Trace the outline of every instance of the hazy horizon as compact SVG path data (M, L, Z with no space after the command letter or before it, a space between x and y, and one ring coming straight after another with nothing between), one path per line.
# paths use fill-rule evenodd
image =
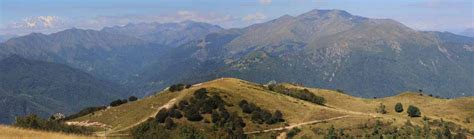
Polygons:
M396 20L416 30L431 31L446 31L458 33L468 28L474 27L473 2L468 0L443 1L433 0L383 2L368 0L354 2L354 1L297 0L255 0L233 1L219 1L207 0L174 2L165 0L153 1L146 0L132 1L109 1L72 1L42 0L38 1L26 0L5 0L1 2L0 34L11 34L24 35L34 32L51 33L70 28L97 29L113 26L120 26L132 23L145 23L156 22L163 23L190 20L218 25L224 28L238 28L274 19L287 14L294 16L316 9L333 9L344 10L352 14L372 18L387 18Z

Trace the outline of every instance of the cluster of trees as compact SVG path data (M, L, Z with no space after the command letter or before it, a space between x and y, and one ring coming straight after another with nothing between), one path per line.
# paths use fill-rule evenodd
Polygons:
M323 97L319 96L316 95L312 93L307 89L299 89L293 88L289 89L281 85L277 85L273 84L268 86L269 90L286 95L296 98L311 102L320 105L324 105L326 101Z
M174 84L170 86L168 90L171 92L175 92L190 88L192 85L188 84L184 84L180 83L178 84Z
M190 121L200 121L204 118L200 115L202 114L211 114L213 110L214 110L220 107L224 109L224 102L220 96L215 94L211 96L208 96L208 92L206 88L203 88L196 90L193 95L189 100L183 100L179 102L177 108L182 111L184 112L184 116Z
M283 118L283 114L278 110L275 111L274 114L271 113L267 110L263 109L259 107L253 103L250 103L245 100L241 100L243 101L240 101L239 106L241 108L243 113L251 114L251 118L254 123L263 124L263 123L270 124L274 124L276 123L285 121Z
M112 107L123 105L121 104L127 104L125 103L132 102L138 100L138 98L134 96L130 96L127 101L127 99L118 99L113 101L108 105Z
M94 112L106 109L108 107L104 106L98 106L96 107L87 107L74 114L68 116L63 119L65 121L81 117L91 113L94 114Z
M155 134L159 134L161 138L168 136L168 130L173 130L177 127L181 136L179 137L190 138L202 137L196 130L191 127L187 127L184 125L179 127L174 123L172 118L178 119L184 117L189 121L195 122L204 120L203 114L210 114L211 120L212 124L217 127L222 131L226 132L230 138L246 138L246 136L243 129L246 125L242 118L236 113L229 113L225 106L225 103L221 97L217 94L209 95L208 89L202 88L195 91L192 97L187 100L182 100L176 105L169 109L163 109L158 112L154 119L133 129L132 133L135 138L153 138Z
M58 132L70 133L79 134L84 134L89 135L93 133L93 129L87 128L87 127L68 125L63 123L59 121L53 120L46 120L41 118L36 115L32 114L29 115L16 117L15 120L14 126L25 128L40 130Z
M407 112L408 116L413 117L419 117L421 116L421 112L419 108L415 106L411 105L410 104L407 110ZM404 109L402 103L399 102L398 104L397 102L394 108L395 112L400 113L404 111Z
M183 117L183 116L180 111L176 109L176 106L173 106L173 107L168 110L169 109L164 108L159 111L155 117L155 121L158 123L163 123L165 128L168 129L172 129L176 125L172 118L179 119Z

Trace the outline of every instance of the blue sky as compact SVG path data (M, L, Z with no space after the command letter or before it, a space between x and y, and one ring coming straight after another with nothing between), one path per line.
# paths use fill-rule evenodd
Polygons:
M345 10L353 14L373 18L389 18L397 20L414 29L458 32L468 28L474 27L474 2L470 0L400 0L396 1L376 0L256 0L131 0L127 1L123 0L0 0L0 34L25 34L33 32L40 32L49 33L73 27L81 28L100 29L105 26L124 25L128 23L151 22L177 22L185 20L193 20L217 24L226 28L237 27L243 27L255 23L264 22L286 14L297 15L315 9L338 9Z

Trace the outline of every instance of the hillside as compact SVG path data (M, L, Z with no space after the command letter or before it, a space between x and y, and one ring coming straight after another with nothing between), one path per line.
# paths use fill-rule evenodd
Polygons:
M290 84L282 84L272 85L282 89L289 89L289 94L308 93L325 98L325 103L321 105L314 102L283 94L274 87L266 86L233 78L222 78L202 83L196 84L187 89L172 92L167 90L137 101L95 112L79 118L68 121L69 124L94 126L107 129L107 136L124 136L137 135L137 132L142 132L152 138L152 131L160 132L159 137L179 138L191 134L207 138L220 136L245 134L251 137L263 137L267 138L286 135L291 128L298 128L302 130L296 136L313 138L325 136L327 128L333 126L337 129L344 129L344 133L349 136L359 137L368 135L375 136L372 131L376 129L387 133L383 136L388 136L389 130L399 128L400 130L421 128L426 123L431 126L433 134L436 129L441 129L447 124L453 134L461 132L465 129L474 129L474 123L468 121L474 117L474 98L470 97L451 99L443 99L407 92L396 96L373 99L367 99L355 97L336 91L313 88L307 88ZM211 114L202 114L204 119L194 122L187 120L187 113L184 113L185 117L172 119L176 126L170 129L165 129L153 119L163 108L172 109L176 104L180 110L181 101L188 100L192 104L200 101L197 93L202 88L206 88L209 99L219 95L226 107L213 111L228 111L237 117L241 117L245 127L233 125L230 130L209 122L214 121ZM245 100L250 104L255 104L259 110L271 112L280 111L284 121L273 123L257 123L253 114L245 114L241 100ZM406 110L410 104L420 108L422 117L408 117ZM398 113L394 111L394 104L401 102L405 111ZM381 102L386 106L386 114L376 112ZM97 135L104 136L103 130L98 130ZM467 136L472 136L472 131L466 131ZM414 133L404 133L414 137ZM380 128L373 128L380 125Z
M50 132L40 131L31 130L19 128L12 127L8 126L0 125L0 138L13 138L32 139L49 139L53 138L70 139L86 139L95 138L97 137L92 137L84 136L74 135L59 133Z
M57 112L66 114L70 114L88 106L93 106L106 104L113 100L125 95L126 91L115 84L95 78L89 74L65 65L47 62L26 59L17 55L13 55L0 61L0 110L0 123L9 123L13 122L15 116L33 113L37 114L42 117L46 118Z

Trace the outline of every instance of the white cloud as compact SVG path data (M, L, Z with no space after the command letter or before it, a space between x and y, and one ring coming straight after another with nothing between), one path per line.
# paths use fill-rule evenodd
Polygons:
M272 0L259 0L260 3L265 5L273 3L272 2Z
M55 16L38 16L36 17L31 17L25 18L20 21L10 23L7 27L12 28L25 28L36 29L53 28L57 26L59 26L64 22L59 17Z
M242 20L248 22L260 22L266 19L267 19L266 15L262 14L264 13L256 12L258 13L249 14L243 17Z
M205 13L193 11L176 11L178 12L169 13L146 15L131 15L109 16L100 16L89 18L82 17L70 18L65 18L54 16L46 16L30 17L20 20L8 23L0 27L0 34L17 34L22 35L27 34L34 32L51 33L74 27L78 28L93 29L100 29L104 27L121 25L125 25L129 23L144 23L157 22L161 23L174 22L179 22L187 20L191 20L200 22L204 22L213 24L217 24L226 27L234 27L241 24L236 23L241 19L233 16L213 13Z
M68 27L69 22L67 19L56 16L46 15L48 16L43 16L29 17L16 21L11 22L4 25L0 27L0 34L17 34L21 35L26 34L33 32L42 32L49 33L64 29Z

